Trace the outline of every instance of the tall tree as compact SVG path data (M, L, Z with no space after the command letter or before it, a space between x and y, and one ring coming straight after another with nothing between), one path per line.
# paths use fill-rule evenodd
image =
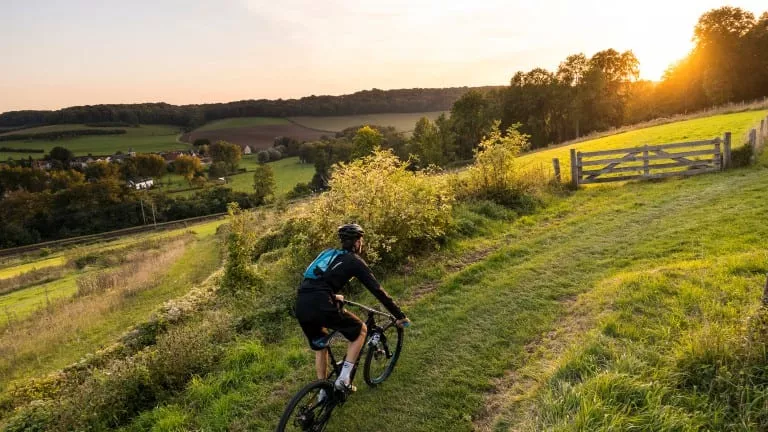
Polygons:
M51 160L62 162L66 166L67 163L75 157L72 151L64 147L57 146L53 147L49 153Z
M417 157L419 166L424 167L431 165L442 165L446 162L446 158L440 137L440 131L437 126L426 117L421 117L415 125L414 131L408 145L408 149L409 153Z
M146 177L154 177L161 178L167 171L167 165L164 159L160 155L154 154L138 154L134 157L136 164L137 172L139 176Z
M214 162L224 162L227 166L230 173L236 171L242 156L240 147L238 145L229 143L225 141L219 141L209 146L209 152Z
M254 174L254 191L253 196L257 203L258 204L262 204L266 202L267 198L273 195L275 187L274 173L271 167L267 164L261 164L256 167Z
M490 129L493 119L488 113L489 109L489 103L481 92L475 90L471 90L465 94L455 102L451 110L451 114L452 126L456 136L456 148L457 156L461 159L467 159L471 158L473 154L473 150L478 144L482 138Z
M372 154L373 151L381 147L383 139L383 135L377 130L369 126L364 126L358 129L353 139L353 148L352 157L353 159L358 158Z
M180 155L174 162L175 172L185 178L190 186L193 178L198 172L202 171L202 165L200 159L194 156Z

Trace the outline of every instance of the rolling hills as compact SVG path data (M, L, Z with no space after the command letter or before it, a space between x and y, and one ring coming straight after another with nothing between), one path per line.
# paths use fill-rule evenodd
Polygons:
M405 349L393 376L378 389L361 388L335 416L328 430L470 431L475 430L700 430L760 430L768 425L768 411L761 402L765 397L765 340L753 337L761 334L760 296L768 266L768 226L763 222L767 211L768 169L764 161L756 166L684 179L594 187L548 197L546 207L526 216L513 215L482 203L459 204L454 215L471 234L451 237L442 248L383 274L383 285L403 306L415 324L406 332ZM258 293L262 310L239 311L233 319L237 333L214 345L201 345L220 357L152 408L122 420L121 430L271 430L292 393L313 377L312 358L297 324L285 309L295 288L276 273ZM597 148L719 136L725 127L737 137L766 112L721 116L643 129L574 145L578 148ZM563 147L521 156L522 164L548 163ZM239 310L223 302L196 319L204 321ZM354 301L375 302L368 293L354 290L348 294ZM269 252L260 265L268 266L282 258ZM193 336L184 326L170 337ZM180 365L189 358L177 353ZM264 221L277 216L263 213Z

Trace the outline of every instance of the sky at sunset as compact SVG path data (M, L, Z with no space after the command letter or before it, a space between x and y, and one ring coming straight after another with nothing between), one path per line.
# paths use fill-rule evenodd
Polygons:
M667 66L690 51L693 28L699 16L710 9L726 5L739 6L758 15L768 9L766 0L613 1L583 0L487 0L466 1L400 0L374 1L260 0L178 1L0 0L0 112L23 109L55 109L67 106L105 103L164 102L180 104L267 98L293 98L316 94L344 94L364 89L505 85L516 71L542 67L553 69L569 54L583 52L589 56L602 49L633 50L640 61L641 78L658 80Z

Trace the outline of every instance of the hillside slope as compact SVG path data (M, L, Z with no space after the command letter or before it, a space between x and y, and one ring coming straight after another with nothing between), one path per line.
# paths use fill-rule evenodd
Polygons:
M491 234L451 246L404 275L387 278L385 287L405 303L415 325L407 331L405 348L398 367L388 382L376 389L362 388L334 419L328 430L466 431L494 427L501 431L525 421L524 414L543 406L539 417L551 422L530 427L534 430L558 425L558 429L571 430L569 420L579 413L579 404L550 412L535 391L548 382L555 364L568 364L567 350L580 348L581 336L598 332L629 348L659 342L657 360L683 355L695 328L678 328L662 339L647 319L638 321L633 332L606 331L597 314L619 308L638 309L638 314L662 311L670 298L684 297L689 307L670 310L675 322L713 322L723 330L721 337L738 334L744 319L757 309L764 271L768 270L768 226L760 219L768 210L763 191L768 190L768 169L756 168L671 181L629 184L625 186L593 188L552 203L542 212L499 227ZM143 414L128 430L196 430L268 430L273 428L291 394L313 377L311 356L295 322L274 323L288 334L264 345L245 338L230 349L231 355L221 370L193 382L174 402ZM693 388L666 388L677 397L658 400L655 413L670 412L680 429L701 427L701 420L718 413L721 428L753 422L748 407L729 411L708 403L707 393ZM654 269L664 269L668 284L642 285L642 295L632 297L636 284L613 283L617 278ZM607 393L616 413L640 411L631 399ZM599 373L608 361L586 352L582 367ZM620 371L642 388L646 370L640 366ZM597 415L595 422L580 426L596 429L615 418ZM728 303L729 313L725 314L710 305L714 299ZM354 300L373 301L369 296L357 295ZM618 373L610 370L602 383ZM551 343L555 335L565 335L556 343ZM520 403L530 405L520 414ZM606 295L606 284L615 290Z
M551 172L553 158L559 158L562 172L566 178L570 177L570 162L569 153L572 148L582 151L590 151L633 147L637 146L692 141L723 137L725 132L732 132L732 144L734 149L743 145L747 140L747 135L750 129L759 126L760 121L768 115L766 110L725 114L699 118L655 126L635 129L595 139L534 151L521 157L519 162L531 166L540 166Z

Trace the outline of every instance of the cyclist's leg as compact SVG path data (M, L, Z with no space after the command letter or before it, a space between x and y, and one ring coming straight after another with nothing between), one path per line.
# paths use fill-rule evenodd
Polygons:
M327 330L321 323L314 321L300 321L300 325L309 343L310 348L315 352L315 360L316 372L318 379L327 379L328 357L328 350L323 346L318 346L314 342L329 335Z
M361 327L357 338L349 343L346 355L345 360L351 363L355 363L363 345L367 334L367 329L364 323L361 323Z
M328 351L325 349L321 349L323 350L315 351L315 363L317 375L317 378L323 380L327 378L328 364Z
M345 310L341 310L334 318L332 323L329 323L329 327L336 329L350 342L342 369L336 381L337 387L349 386L351 379L351 372L365 341L367 329L364 323L355 315Z

